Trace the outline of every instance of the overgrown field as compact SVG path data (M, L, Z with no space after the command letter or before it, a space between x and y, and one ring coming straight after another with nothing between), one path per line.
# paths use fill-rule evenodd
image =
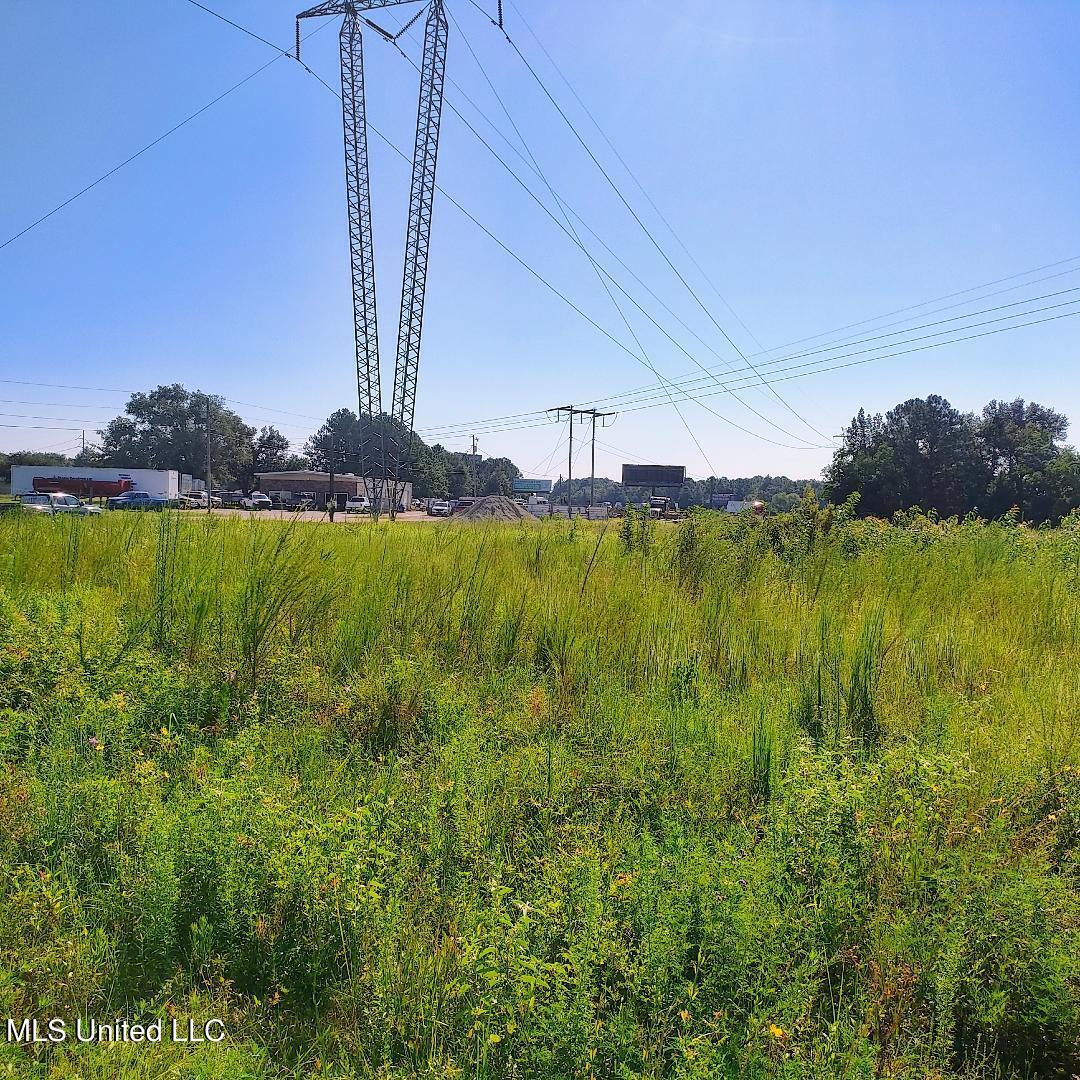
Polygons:
M311 525L116 513L86 520L4 515L0 534L0 1017L224 1018L230 1037L218 1046L14 1046L0 1041L0 1075L100 1078L201 1077L1066 1077L1080 1071L1080 527L1048 531L912 517L893 527L805 509L767 522L700 514L679 525L548 523L526 526Z

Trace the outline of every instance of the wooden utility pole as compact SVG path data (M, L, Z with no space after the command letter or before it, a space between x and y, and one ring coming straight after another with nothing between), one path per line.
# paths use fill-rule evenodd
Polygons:
M327 505L327 509L329 517L329 521L333 523L336 506L336 498L334 492L334 448L331 446L327 448L329 479L329 495Z
M572 497L573 445L573 424L575 415L580 416L592 415L596 410L577 409L572 405L566 405L546 410L556 412L557 419L561 419L563 413L567 413L569 417L569 439L567 485L568 518L572 520ZM615 414L597 414L602 416Z
M606 418L617 416L614 412L603 413L593 409L581 410L583 414L588 415L592 418L591 433L591 463L589 508L592 509L594 505L595 487L595 443L596 423L598 419L602 421ZM602 427L607 425L602 423Z
M206 394L206 410L205 414L206 426L206 477L205 482L206 488L207 514L211 512L212 506L211 448L211 403L210 396Z
M569 438L568 461L567 490L568 516L568 520L572 520L572 475L573 453L573 423L575 412L573 406L569 406Z

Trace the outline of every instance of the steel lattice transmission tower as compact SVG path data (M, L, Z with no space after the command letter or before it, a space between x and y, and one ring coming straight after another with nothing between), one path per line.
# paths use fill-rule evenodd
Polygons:
M442 0L431 0L426 20L396 356L390 427L384 426L380 446L359 446L362 473L370 469L375 488L372 494L373 513L378 513L385 490L392 517L404 490L403 463L411 450L445 73L448 27ZM359 414L362 440L365 429L372 432L382 408L364 80L362 22L393 42L419 17L419 13L395 36L360 15L362 11L393 6L409 0L329 0L297 15L297 56L299 60L299 27L301 19L344 14L340 35L340 48L346 183L349 227Z

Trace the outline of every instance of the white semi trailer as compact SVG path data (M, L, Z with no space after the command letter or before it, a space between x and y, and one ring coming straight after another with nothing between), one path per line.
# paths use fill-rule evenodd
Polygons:
M188 491L195 485L191 478L174 470L160 470L73 466L13 465L11 469L11 495L31 494L37 491L55 491L69 486L72 494L79 494L90 487L101 489L100 495L92 494L83 497L104 497L121 493L125 490L140 491L163 498L175 498L185 491L182 480L187 481Z

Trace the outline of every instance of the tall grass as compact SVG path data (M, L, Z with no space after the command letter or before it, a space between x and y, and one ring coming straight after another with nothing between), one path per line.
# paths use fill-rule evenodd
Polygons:
M118 513L80 521L0 517L0 1010L6 1015L227 1016L231 1036L224 1047L127 1049L0 1045L0 1066L19 1076L821 1076L1064 1077L1077 1070L1080 967L1077 843L1080 836L1080 613L1075 532L909 518L898 528L805 509L764 522L698 513L676 528L635 515L617 528L553 521L530 526L312 525Z

